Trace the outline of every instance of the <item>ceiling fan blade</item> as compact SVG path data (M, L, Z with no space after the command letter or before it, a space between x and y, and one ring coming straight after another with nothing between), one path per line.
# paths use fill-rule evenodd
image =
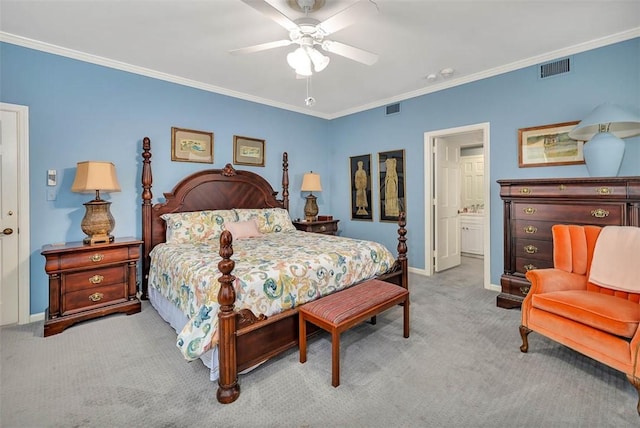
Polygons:
M234 54L246 54L253 53L266 50L280 47L287 46L293 43L291 40L278 40L280 41L275 41L256 45L247 47L230 50L229 53Z
M322 44L322 48L326 51L337 54L361 63L368 65L373 65L378 59L378 55L374 53L370 52L339 42L329 40L325 40Z
M378 10L376 5L368 0L360 0L358 2L327 19L319 24L318 27L323 31L325 35L331 34L356 22L377 14Z
M278 10L264 0L240 0L246 4L265 15L289 31L297 29L298 25L284 15Z

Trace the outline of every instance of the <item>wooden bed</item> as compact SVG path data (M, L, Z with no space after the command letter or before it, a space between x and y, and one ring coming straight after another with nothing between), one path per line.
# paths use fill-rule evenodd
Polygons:
M177 183L171 192L164 193L165 203L152 204L151 140L147 137L143 138L142 194L142 236L143 240L142 281L142 298L147 300L151 250L166 239L166 227L161 215L168 213L239 208L289 208L289 198L288 158L287 153L283 153L282 188L282 199L277 199L277 193L264 178L252 172L236 170L229 163L222 169L210 169L197 172L186 177ZM220 256L224 259L217 265L222 275L220 279L218 325L219 376L217 398L220 403L230 403L236 400L240 393L238 373L265 361L298 344L298 307L269 317L246 310L238 311L234 309L235 295L232 271L234 267L232 237L228 231L224 231L220 238ZM405 217L403 212L399 218L397 258L391 271L377 278L408 288L408 272Z

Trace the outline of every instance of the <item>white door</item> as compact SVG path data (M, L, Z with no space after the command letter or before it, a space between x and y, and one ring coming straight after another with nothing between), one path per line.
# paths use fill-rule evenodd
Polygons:
M457 266L461 264L460 245L460 226L458 213L460 200L460 148L459 144L446 143L443 138L434 138L435 176L435 192L434 215L436 220L434 229L435 245L435 271L439 272Z
M0 108L0 249L0 325L29 322L29 300L28 259L29 255L28 232L28 178L28 165L28 152L26 147L28 139L28 109L23 106L17 106L1 103ZM27 212L24 216L20 216L22 210Z

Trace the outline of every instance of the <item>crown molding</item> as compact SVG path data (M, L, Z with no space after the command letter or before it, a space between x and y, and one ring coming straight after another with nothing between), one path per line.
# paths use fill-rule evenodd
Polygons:
M565 56L571 55L639 37L640 37L640 26L629 30L525 59L467 76L450 80L413 91L331 114L324 114L310 110L232 90L188 79L146 68L82 52L0 31L0 41L107 67L215 93L315 117L330 120L413 98L457 86L495 76L527 67Z

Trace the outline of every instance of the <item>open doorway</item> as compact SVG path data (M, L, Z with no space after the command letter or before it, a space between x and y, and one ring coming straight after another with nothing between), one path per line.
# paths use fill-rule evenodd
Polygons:
M477 237L481 237L481 250L475 251L476 255L483 254L483 287L491 289L490 280L490 241L489 226L490 222L489 147L489 122L428 132L424 133L425 157L424 169L425 173L425 270L428 275L460 265L462 253L462 241L461 216L467 217L478 225ZM461 196L463 186L474 186L478 184L463 183L463 159L465 154L482 157L481 184L473 203L464 202Z

